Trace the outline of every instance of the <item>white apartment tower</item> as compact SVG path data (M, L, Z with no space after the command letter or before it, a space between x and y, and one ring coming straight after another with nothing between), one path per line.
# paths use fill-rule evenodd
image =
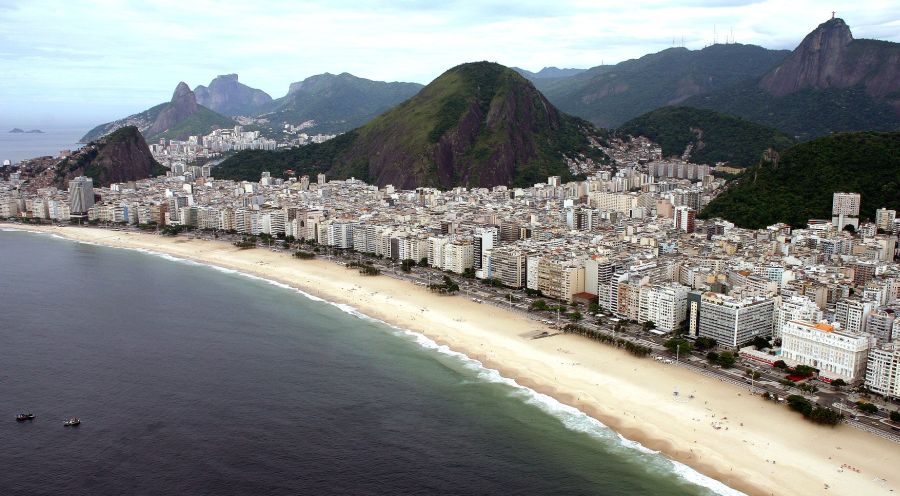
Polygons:
M876 308L876 304L871 301L864 301L857 299L843 298L836 303L835 310L835 320L841 324L841 326L849 332L859 333L866 332L869 314Z
M818 307L814 301L804 296L794 295L776 298L775 309L775 320L773 330L773 338L781 338L783 326L788 322L794 320L817 322L823 318L823 312Z
M699 313L695 322L688 324L696 327L698 336L714 338L720 345L735 348L749 342L756 336L766 337L771 335L773 320L774 300L757 297L738 299L723 295L708 292L703 294L700 300Z
M885 396L900 397L900 343L890 343L870 350L868 355L865 379L865 386L873 392Z
M846 193L838 192L833 194L832 224L838 229L842 229L848 225L852 225L854 229L858 229L859 225L860 193Z
M880 229L888 233L892 231L894 222L896 218L896 210L889 210L885 208L876 209L876 216L875 220L876 228Z
M688 287L675 283L663 286L645 286L640 289L640 299L639 320L643 322L652 321L659 330L666 332L674 331L685 317L687 309L687 303Z
M68 190L69 188L69 204L70 214L76 216L84 216L94 204L94 198L92 186L93 182L91 178L83 176L78 176L69 181Z

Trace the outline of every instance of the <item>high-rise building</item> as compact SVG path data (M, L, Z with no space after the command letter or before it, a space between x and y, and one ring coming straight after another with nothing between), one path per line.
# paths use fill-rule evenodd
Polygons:
M884 396L900 397L900 343L889 343L870 349L867 359L865 385L871 392Z
M893 330L896 319L893 309L885 309L883 310L876 310L870 313L867 318L866 332L876 338L878 344L890 343L894 339Z
M814 301L807 297L798 295L791 295L776 298L775 307L773 334L773 338L781 338L783 326L788 322L794 320L817 322L823 318L822 310L818 307Z
M820 370L819 375L829 379L842 379L848 382L858 381L865 377L867 356L875 341L871 336L843 330L836 325L803 321L788 321L782 331L782 357Z
M665 332L674 331L684 319L687 309L687 303L688 287L675 283L662 286L658 285L641 287L639 296L640 300L639 321L652 321L658 329Z
M858 229L859 225L860 193L845 193L839 192L833 194L832 224L838 229L843 229L850 224L854 229Z
M520 250L509 247L505 247L492 250L491 255L492 277L498 279L506 286L516 288L520 288L524 286L526 282L526 255Z
M892 232L893 226L896 219L896 210L889 210L885 208L876 209L876 216L875 220L876 228L888 233Z
M707 292L702 295L698 315L694 324L697 330L697 336L714 338L721 346L736 348L753 340L756 336L765 337L770 336L772 332L774 304L773 300L760 297L737 299L728 296L715 293Z
M866 332L869 314L874 310L876 306L874 302L848 298L842 298L835 304L835 320L840 323L842 327L849 332L859 333Z
M78 176L69 181L68 189L69 191L69 203L70 215L75 216L84 216L94 204L94 197L92 185L93 181L90 177Z
M683 206L679 206L674 208L674 225L675 229L681 231L689 233L693 233L695 229L695 223L696 211L689 207Z
M497 228L493 227L486 228L477 228L473 240L473 268L477 270L482 269L482 258L483 254L493 249L497 235Z

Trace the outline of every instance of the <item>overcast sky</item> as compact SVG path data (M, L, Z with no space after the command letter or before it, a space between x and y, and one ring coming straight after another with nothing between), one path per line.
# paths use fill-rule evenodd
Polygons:
M323 72L349 72L369 79L426 83L456 64L484 59L535 71L546 66L585 68L641 56L670 47L674 39L693 50L712 43L714 27L721 43L733 32L736 42L792 50L808 32L829 18L833 9L849 24L856 38L875 38L900 42L900 1L892 0L767 0L608 1L604 0L498 1L337 0L314 2L295 0L160 0L156 1L0 0L0 124L26 127L66 124L95 124L134 113L169 99L177 83L183 80L193 87L207 83L218 74L238 72L241 81L277 97L286 94L289 83Z

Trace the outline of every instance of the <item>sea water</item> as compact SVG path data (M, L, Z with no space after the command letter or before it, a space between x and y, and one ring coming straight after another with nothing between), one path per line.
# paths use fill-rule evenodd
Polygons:
M474 361L420 335L365 317L349 306L333 304L265 280L168 257L65 241L46 235L0 231L0 448L0 494L220 494L381 494L698 495L739 493L622 437L581 412L521 386ZM35 412L34 421L16 423L16 412ZM63 419L81 417L81 427L63 427Z

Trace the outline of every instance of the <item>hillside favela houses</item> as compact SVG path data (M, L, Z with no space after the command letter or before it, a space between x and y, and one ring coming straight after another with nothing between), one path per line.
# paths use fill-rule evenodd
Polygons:
M215 179L215 167L173 164L163 177L99 187L83 176L68 181L68 191L49 187L29 191L16 173L0 184L0 217L130 225L159 230L167 226L295 240L394 261L412 260L460 277L485 280L551 304L577 305L583 315L645 324L654 334L713 340L720 351L731 350L756 363L812 366L820 380L862 384L878 394L895 395L898 390L898 359L900 270L896 262L899 225L894 209L880 208L873 223L859 218L860 204L867 200L852 192L834 192L832 221L811 219L806 226L773 225L757 230L742 229L720 219L699 220L697 213L719 193L723 184L706 166L661 163L617 156L615 169L599 170L581 181L563 182L558 176L522 189L509 187L399 190L389 185L380 188L354 179L328 181L325 175L278 178L264 172L257 182ZM152 148L160 158L202 150L275 147L238 127L180 144Z

